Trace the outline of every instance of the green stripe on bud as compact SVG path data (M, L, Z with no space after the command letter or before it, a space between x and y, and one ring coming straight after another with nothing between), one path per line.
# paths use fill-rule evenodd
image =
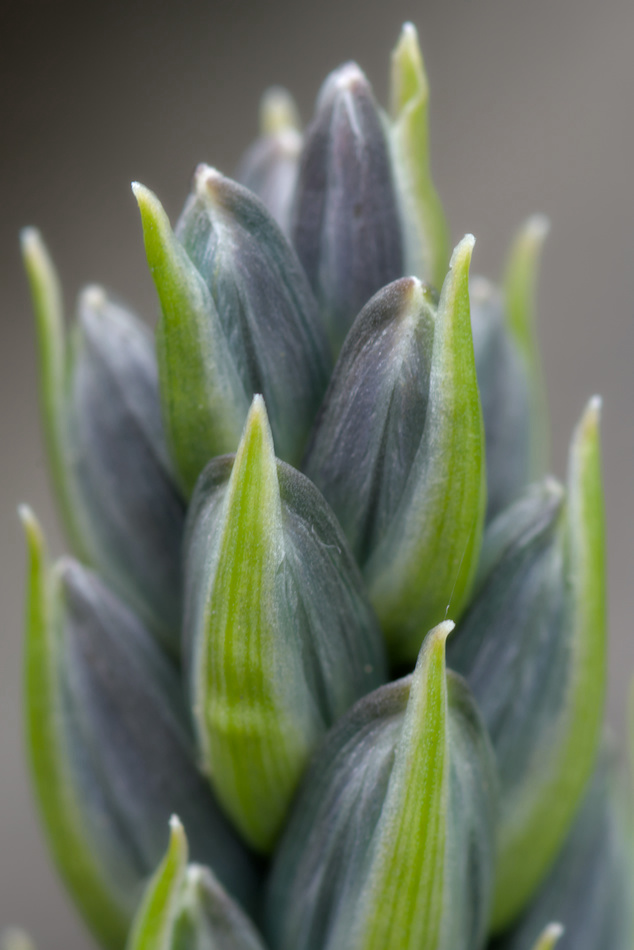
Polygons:
M247 840L259 850L270 851L283 823L290 800L312 750L322 734L355 700L385 680L385 665L381 635L341 529L319 493L304 476L275 459L263 398L255 397L236 458L214 460L203 475L192 502L186 568L186 636L189 646L190 686L203 761L221 802Z
M360 313L347 337L318 418L302 467L332 507L344 530L358 563L364 565L389 528L403 497L424 429L427 409L436 302L430 289L415 278L404 278L379 291Z
M430 373L429 394L423 431L402 498L388 528L365 565L364 574L393 657L400 662L415 658L425 632L450 612L458 617L468 598L479 554L486 499L483 425L476 376L470 320L468 274L474 240L469 234L455 249L449 273L445 279L436 316Z
M212 862L225 882L246 901L252 898L257 879L250 857L221 813L194 762L194 749L179 676L135 616L89 571L70 560L60 561L52 571L47 567L41 533L30 511L23 514L31 556L27 609L26 706L28 746L38 802L53 855L70 892L91 929L106 947L121 947L142 889L164 851L166 820L175 808L185 815L194 832L196 853L203 860Z
M300 790L274 862L267 911L267 926L271 943L280 950L380 950L454 950L481 947L486 931L493 876L496 779L492 753L478 712L463 682L445 671L445 640L454 625L447 621L428 634L412 676L383 687L359 702L332 730L313 761Z
M225 891L208 867L188 863L188 845L184 830L178 818L172 816L170 842L166 855L150 883L135 919L127 945L127 950L266 950L251 921Z
M381 118L368 81L356 64L348 63L329 75L319 94L314 118L305 135L294 207L293 241L323 313L334 352L338 352L355 317L375 292L403 274L402 236L388 148Z
M607 766L607 761L602 761L585 795L571 831L553 866L528 908L509 932L496 943L496 950L529 950L546 919L560 920L566 930L559 950L598 950L603 947L612 950L631 950L632 942L630 894L633 869L628 847L624 810L615 776Z
M599 402L593 399L586 410L572 440L566 495L551 479L532 489L492 523L486 538L474 596L449 649L450 664L466 677L481 707L497 755L502 789L498 873L493 925L497 931L508 925L527 903L550 866L569 829L593 766L600 734L605 683L605 583L603 505L600 475L598 423Z
M299 117L295 103L288 91L280 87L273 87L263 95L260 111L260 136L247 151L240 162L236 179L260 198L285 235L290 236L290 218L299 165L299 158L302 146Z
M391 88L391 119L388 124L388 139L391 149L395 181L404 228L405 271L428 281L440 288L448 268L450 247L448 229L443 209L431 177L429 147L428 110L429 89L415 26L406 22L392 57Z
M76 325L68 342L65 336L58 283L52 263L38 233L29 228L22 236L25 263L31 281L38 333L42 403L50 463L68 535L76 555L98 568L116 592L138 612L167 648L177 653L180 621L180 549L185 516L184 505L176 487L162 429L156 361L151 333L129 310L110 299L100 287L87 287L80 296Z

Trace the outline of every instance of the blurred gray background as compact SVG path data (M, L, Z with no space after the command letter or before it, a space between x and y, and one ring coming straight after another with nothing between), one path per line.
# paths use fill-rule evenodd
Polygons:
M230 173L255 131L259 94L269 84L290 85L307 120L322 77L341 62L354 57L366 70L380 99L385 100L389 54L403 20L412 19L419 27L432 89L433 168L456 241L468 230L477 235L474 270L497 278L514 228L532 211L546 212L553 222L544 257L539 329L552 412L553 470L562 476L569 433L587 398L596 391L604 396L604 438L609 544L611 646L611 721L619 729L634 652L631 624L634 604L634 270L631 259L634 242L634 6L630 0L428 0L418 3L401 0L270 0L266 2L85 2L4 0L0 7L0 632L0 927L13 922L31 930L41 949L91 946L51 869L34 816L21 745L21 650L25 550L15 512L19 501L28 500L42 519L56 553L64 549L51 501L39 427L32 318L18 254L17 230L26 223L39 225L61 271L70 312L80 284L99 280L153 321L157 305L144 261L138 216L128 183L137 178L157 191L173 218L179 212L194 165L202 159Z

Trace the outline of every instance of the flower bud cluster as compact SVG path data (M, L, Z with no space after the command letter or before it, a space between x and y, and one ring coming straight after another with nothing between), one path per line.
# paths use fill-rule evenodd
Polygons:
M573 435L564 486L545 473L545 413L533 318L537 259L546 227L535 217L518 233L502 289L469 274L475 238L466 234L450 256L445 219L429 170L427 82L415 30L407 24L392 58L390 113L383 113L360 67L349 62L327 77L305 133L289 94L276 88L263 100L261 137L244 156L235 182L205 164L198 167L182 213L173 228L156 194L134 183L160 314L154 336L126 307L93 286L81 294L75 328L66 334L58 279L37 231L26 230L22 244L37 317L43 414L51 467L74 556L50 565L36 517L23 509L29 556L26 653L27 737L36 795L53 857L90 930L110 950L476 950L493 937L501 950L624 950L631 946L630 857L622 846L625 822L609 756L600 755L606 659L605 574L598 399L590 400Z

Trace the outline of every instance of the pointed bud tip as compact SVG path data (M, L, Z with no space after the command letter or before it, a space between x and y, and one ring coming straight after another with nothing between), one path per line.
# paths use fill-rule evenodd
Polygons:
M177 834L184 833L184 828L182 823L179 818L176 814L172 814L169 820L169 826L171 834Z
M204 163L200 163L197 167L194 173L193 184L193 189L197 196L208 200L215 198L219 190L225 182L225 176L215 168Z
M344 64L331 74L331 88L339 92L354 91L360 87L367 87L368 81L365 75L356 62L352 61Z

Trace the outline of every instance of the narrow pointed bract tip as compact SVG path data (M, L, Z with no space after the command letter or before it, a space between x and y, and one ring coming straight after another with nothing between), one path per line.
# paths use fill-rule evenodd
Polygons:
M448 637L455 628L455 622L450 620L445 620L431 630L428 635L431 638L438 644L444 645Z
M250 454L248 449L257 445L259 451L274 460L275 454L273 437L263 396L257 393L253 398L247 417L241 439L236 456L236 463L239 468L241 460Z
M565 928L559 923L551 923L543 930L532 950L554 950L556 944L564 934Z
M176 814L172 814L169 820L169 825L171 834L179 834L184 833L184 828L182 823L179 818Z
M528 218L522 230L525 238L538 245L541 245L550 231L551 225L550 219L545 215L541 213L536 213Z
M275 86L266 90L262 98L260 106L260 124L262 135L269 136L279 134L288 131L298 131L300 127L300 120L296 105L291 95L284 87Z
M162 207L156 195L148 187L137 181L131 182L131 188L144 220L148 214L154 219L163 211Z
M28 226L20 230L19 236L22 252L25 257L34 255L43 251L43 243L40 231L36 227Z
M44 535L40 524L32 509L27 504L20 504L17 509L19 517L23 527L28 550L32 556L41 556L44 550Z
M565 931L565 929L562 924L558 923L551 923L546 929L546 934L549 938L554 939L558 939L562 937Z
M455 248L451 256L449 267L450 272L467 267L469 267L475 243L475 238L473 234L467 233Z
M588 402L581 416L577 429L577 439L583 439L597 433L600 425L602 410L602 398L595 394Z

